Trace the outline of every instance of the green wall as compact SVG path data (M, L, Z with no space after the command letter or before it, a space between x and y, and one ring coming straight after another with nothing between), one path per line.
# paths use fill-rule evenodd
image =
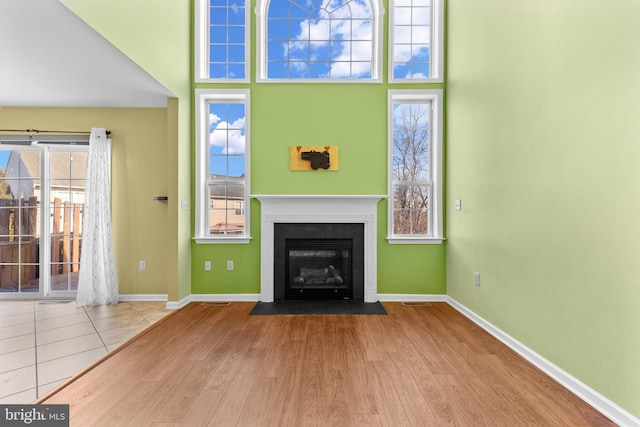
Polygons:
M448 144L447 187L448 203L447 294L636 416L640 416L640 261L640 224L637 217L640 210L640 50L640 2L632 0L605 2L598 0L562 1L448 0ZM481 272L481 287L474 286L474 272ZM452 209L455 199L462 199L462 211Z
M444 84L330 84L324 83L278 84L251 83L222 85L194 84L195 88L222 87L250 88L251 106L251 194L387 194L387 90L392 89L406 89L443 88ZM192 290L193 294L258 293L260 288L260 203L254 199L251 204L251 243L244 245L201 245L192 243ZM382 200L378 209L378 289L380 293L403 294L445 294L445 245L389 245L386 240L387 202ZM322 146L326 145L339 146L339 171L289 171L289 147L296 145ZM226 271L226 260L235 260L235 271ZM204 260L212 260L212 271L204 272ZM252 48L251 64L255 64L255 48ZM255 35L255 16L252 12L252 27ZM383 66L385 83L387 70L386 61ZM387 58L386 37L383 58ZM252 70L253 82L256 70Z
M251 194L387 194L387 84L251 84ZM192 245L192 292L197 293L258 293L260 288L260 203L254 200L251 204L251 243L247 245ZM384 199L378 208L378 287L380 293L407 294L445 294L444 245L389 245L386 240L387 205ZM336 145L339 150L339 171L289 171L289 148L296 145ZM235 260L235 271L226 271L226 260ZM212 272L204 272L204 260L212 260Z

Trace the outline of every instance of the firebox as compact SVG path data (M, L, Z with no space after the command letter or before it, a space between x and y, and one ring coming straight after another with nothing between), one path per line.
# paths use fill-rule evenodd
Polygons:
M297 300L347 300L364 301L364 225L360 223L347 224L325 223L275 223L274 230L274 301Z

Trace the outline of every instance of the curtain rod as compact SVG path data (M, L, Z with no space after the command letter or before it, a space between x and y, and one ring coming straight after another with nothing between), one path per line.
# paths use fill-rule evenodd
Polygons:
M0 132L12 132L35 133L49 133L72 134L85 134L90 135L91 131L71 131L49 130L26 129L23 130L7 129L0 129ZM112 131L106 130L106 135L110 135Z

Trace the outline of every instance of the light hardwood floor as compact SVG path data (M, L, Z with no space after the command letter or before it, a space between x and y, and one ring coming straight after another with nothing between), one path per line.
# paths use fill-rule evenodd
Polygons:
M232 303L227 306L204 303L193 303L157 323L141 336L63 388L45 398L42 403L70 403L71 424L79 426L120 425L143 426L344 426L597 426L614 424L464 317L446 303L432 303L426 306L405 306L399 303L384 303L389 315L340 316L336 315L308 316L249 316L252 303Z

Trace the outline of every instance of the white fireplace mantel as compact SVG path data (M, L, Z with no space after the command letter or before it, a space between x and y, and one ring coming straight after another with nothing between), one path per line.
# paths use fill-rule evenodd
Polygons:
M377 241L376 237L377 205L380 200L387 197L386 195L250 195L261 202L261 302L272 302L274 298L274 223L364 223L364 298L365 302L378 302L377 289Z

